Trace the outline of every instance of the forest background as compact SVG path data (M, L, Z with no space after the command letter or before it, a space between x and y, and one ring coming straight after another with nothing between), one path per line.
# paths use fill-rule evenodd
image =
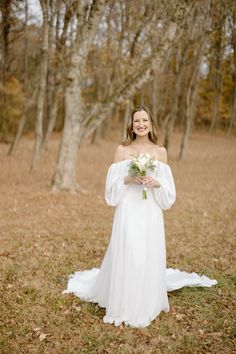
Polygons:
M233 270L236 202L235 196L236 48L236 5L234 0L183 1L105 0L73 1L53 0L30 1L2 0L0 7L1 14L0 93L1 218L0 224L2 271L1 312L3 316L0 345L1 352L115 352L128 352L232 353L235 331L232 324L235 274ZM210 290L186 289L171 295L172 312L166 317L160 316L150 330L107 329L102 323L103 311L95 305L83 303L73 297L63 298L59 293L65 287L67 274L75 270L99 266L108 241L113 213L104 203L103 192L106 169L111 162L115 148L125 135L125 127L134 106L145 104L151 108L160 132L159 144L166 146L176 182L178 198L172 212L166 215L168 263L190 271L200 271L219 280L219 287Z

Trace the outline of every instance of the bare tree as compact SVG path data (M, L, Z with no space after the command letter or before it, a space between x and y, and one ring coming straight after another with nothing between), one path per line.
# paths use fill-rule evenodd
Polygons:
M165 36L159 50L152 54L151 59L150 57L143 61L139 69L136 66L136 71L127 78L125 82L124 81L111 96L106 98L105 102L94 105L91 110L83 121L83 126L82 137L86 137L90 135L101 123L107 119L114 106L118 103L129 99L133 97L134 93L141 89L144 84L149 81L152 80L154 72L161 70L164 59L164 55L171 49L172 42L180 35L181 31L175 33L176 24L172 22L169 26Z
M214 88L213 112L209 133L212 133L216 126L219 120L220 109L222 92L222 58L223 54L222 43L223 27L224 25L222 13L220 13L220 18L216 18L215 42L212 49L213 49L214 67L212 71L213 74L212 77Z
M131 105L129 100L127 100L125 106L124 120L123 135L123 139L127 138L126 137L126 127L130 117L131 111Z
M173 131L177 116L179 98L180 92L182 88L181 84L183 75L186 69L186 64L185 62L188 54L189 44L186 44L181 53L181 55L179 52L176 60L177 62L179 61L178 65L178 69L176 73L174 87L173 86L170 102L170 107L169 112L166 118L165 129L164 147L168 150Z
M22 135L23 131L27 118L28 113L31 108L36 104L36 100L38 93L38 85L34 90L32 97L29 99L25 99L24 108L23 113L18 124L16 133L8 151L8 155L14 155L16 151L20 139Z
M74 193L78 188L76 181L76 161L79 144L81 126L84 115L84 104L81 96L82 78L82 73L85 67L86 61L95 33L97 32L101 17L107 5L107 0L94 0L91 6L88 9L83 3L79 3L78 13L77 32L76 40L72 49L70 64L68 71L65 95L65 121L56 170L53 179L53 190L67 189Z
M27 119L27 115L28 111L32 106L35 102L36 97L37 93L37 89L35 89L32 97L30 100L26 99L25 100L23 113L18 124L16 133L14 138L10 146L8 153L8 155L13 155L15 152L22 134ZM28 94L29 86L28 64L28 16L29 18L28 9L28 1L26 0L25 3L25 9L24 30L24 91L26 95Z
M165 134L164 145L168 151L170 144L170 140L173 132L177 117L179 97L182 89L182 84L181 86L183 75L186 70L186 61L189 60L189 56L195 57L192 53L192 49L196 43L200 40L201 41L202 36L207 36L209 32L209 22L211 7L211 2L212 1L208 0L205 4L197 3L195 8L193 24L189 28L187 32L184 39L182 37L182 43L185 43L182 46L182 50L178 56L180 58L179 67L175 80L174 88L172 92L171 101L171 106L169 114L167 118L167 122ZM192 78L198 78L198 75L193 75ZM191 84L197 87L197 82ZM193 65L196 66L195 60L193 60ZM194 88L190 88L190 92L192 92ZM192 97L196 96L189 93L188 93ZM196 68L192 68L193 73ZM189 103L190 106L190 100Z
M43 137L43 122L44 110L46 98L47 71L48 63L48 50L49 28L49 0L40 0L40 3L43 15L43 25L42 48L42 55L40 73L39 86L37 102L36 118L35 127L35 142L33 159L31 168L34 169L40 157L40 151L42 143Z
M158 87L157 89L158 84L157 79L157 75L154 75L153 79L151 83L151 87L152 105L152 111L154 119L157 123L157 124L159 123L157 114L158 110Z
M186 96L186 105L185 126L180 149L179 158L184 159L186 158L187 150L187 145L189 137L195 116L196 112L197 98L198 91L200 78L200 67L205 48L207 41L207 37L204 36L200 42L198 46L195 58L193 64L190 68L190 78Z
M9 67L8 54L9 40L9 36L11 24L10 16L11 12L11 6L12 0L1 0L0 4L1 18L2 16L1 23L2 30L1 37L2 38L1 45L1 53L2 51L1 60L1 82L4 83L5 75L5 74Z
M233 76L233 93L230 110L230 120L228 129L227 134L228 139L231 135L233 126L236 121L236 5L235 5L232 12L232 24L231 28L232 36L233 58L233 65L234 69Z
M67 30L68 26L67 22L71 19L72 11L70 11L70 16L68 16L68 9L65 13L65 18L68 18L68 20L64 19L64 25L60 44L57 51L57 39L59 45L59 40L56 36L58 35L54 27L54 22L55 16L60 17L60 12L56 5L57 5L57 0L51 0L50 3L50 19L49 23L48 46L49 50L48 55L47 80L47 93L47 104L45 124L46 126L45 133L42 139L42 142L40 146L39 151L38 161L42 158L46 149L51 135L55 126L58 110L59 100L63 97L62 93L63 89L63 83L61 71L61 66L59 62L58 57L61 53L63 48L62 43L64 40L64 32Z

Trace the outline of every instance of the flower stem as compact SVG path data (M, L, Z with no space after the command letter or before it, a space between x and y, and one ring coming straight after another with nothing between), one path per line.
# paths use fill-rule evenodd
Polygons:
M148 189L144 188L142 194L142 199L147 199L147 190Z

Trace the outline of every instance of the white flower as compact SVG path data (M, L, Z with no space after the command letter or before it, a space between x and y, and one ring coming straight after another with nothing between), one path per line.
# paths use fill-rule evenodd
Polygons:
M132 176L138 176L140 175L144 177L149 170L153 170L155 167L154 160L149 153L144 153L146 154L134 155L133 156L131 160L129 172ZM143 192L142 193L143 199L147 199L147 187L144 186L143 188Z
M146 165L150 158L150 154L148 153L144 154L141 154L139 155L136 163L140 171L145 171L146 169Z

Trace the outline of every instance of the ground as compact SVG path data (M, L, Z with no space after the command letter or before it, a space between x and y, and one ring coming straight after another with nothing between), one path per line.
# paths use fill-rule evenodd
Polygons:
M106 205L104 199L104 185L106 174L118 141L107 140L91 146L88 141L83 143L78 155L78 179L82 192L75 196L67 193L52 194L50 190L59 141L59 135L53 136L44 160L34 173L29 170L33 147L33 136L24 137L14 157L6 156L9 145L0 144L0 274L1 278L0 307L1 320L0 329L0 353L162 353L218 353L234 353L235 320L235 276L236 196L236 138L228 140L222 135L210 136L206 133L195 131L191 137L186 161L178 161L178 152L181 135L176 132L169 153L169 161L176 183L177 199L172 209L164 212L166 233L168 267L204 274L218 280L218 285L211 288L185 288L169 294L170 312L160 314L148 328L138 329L123 326L117 327L101 322L106 311L95 304L84 302L74 296L61 294L67 283L67 276L76 270L82 270L100 266L110 237L114 209Z

